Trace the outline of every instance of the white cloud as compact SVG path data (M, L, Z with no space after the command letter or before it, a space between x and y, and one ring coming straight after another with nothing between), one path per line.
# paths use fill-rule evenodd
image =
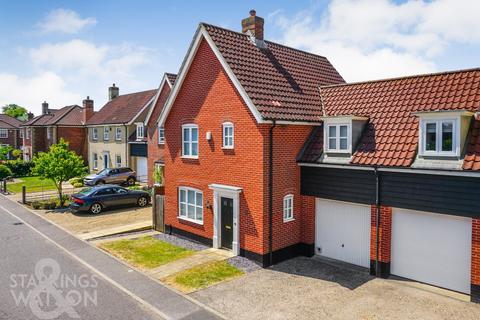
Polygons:
M48 101L52 108L68 105L81 103L81 97L78 93L71 92L66 89L66 84L60 76L52 72L46 72L30 77L20 77L14 74L8 73L0 73L0 101L2 105L10 103L16 103L21 105L38 115L41 113L41 104L44 100Z
M272 17L275 24L283 30L283 36L280 41L294 47L300 47L312 52L327 56L348 82L436 71L435 58L456 43L480 43L480 30L477 26L480 9L480 0L451 0L423 1L409 0L399 4L389 0L332 0L323 12L319 12L315 8L299 13L292 17L276 12Z
M96 19L91 17L85 18L81 18L78 13L72 10L66 9L55 9L47 14L47 15L38 25L42 33L56 33L75 34L84 28L91 25L95 25L97 23Z

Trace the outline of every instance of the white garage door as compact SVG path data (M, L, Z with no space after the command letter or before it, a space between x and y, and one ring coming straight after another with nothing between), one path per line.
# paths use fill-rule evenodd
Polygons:
M392 226L391 273L400 276L461 292L470 294L471 233L472 227L471 219L467 218L402 209L393 209Z
M322 256L343 261L368 268L370 264L370 206L320 199L316 199L316 253Z
M142 182L146 182L148 179L148 171L147 158L143 157L137 157L137 171L137 179Z

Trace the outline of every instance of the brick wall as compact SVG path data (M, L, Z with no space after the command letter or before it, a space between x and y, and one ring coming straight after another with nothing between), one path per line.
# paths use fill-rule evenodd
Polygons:
M380 272L381 277L388 277L390 268L391 257L392 215L392 208L381 206L380 211L379 238L379 250ZM371 205L371 229L370 236L371 234L370 247L371 273L375 275L376 247L376 234L377 236L376 221L377 216L376 209L376 205Z
M471 255L472 253L471 260L471 300L474 302L480 303L480 219L472 219L472 250Z
M19 131L18 129L6 128L4 128L8 130L8 137L6 138L0 138L0 144L6 144L11 146L12 148L17 149L22 145L21 139L19 137Z
M311 196L302 196L302 227L301 236L302 234L301 242L308 244L315 244L315 197Z
M163 161L164 155L164 145L158 145L158 130L157 121L161 111L167 99L170 92L170 88L168 84L165 84L161 91L158 99L147 125L148 143L148 181L149 185L153 185L153 174L155 162L159 160Z
M88 163L88 159L86 139L86 128L80 127L57 127L57 142L62 138L69 143L69 148L74 151L83 158L86 164Z
M44 152L48 150L46 141L46 128L44 127L32 127L31 134L31 141L33 149L32 151L35 155L39 152Z

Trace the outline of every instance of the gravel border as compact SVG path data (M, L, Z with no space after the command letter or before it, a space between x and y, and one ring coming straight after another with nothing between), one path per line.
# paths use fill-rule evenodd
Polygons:
M163 233L159 233L161 234L154 235L152 236L159 240L187 249L195 251L199 251L211 248L198 242L193 241L182 237L177 235L171 235Z
M236 257L228 258L227 263L241 270L246 273L250 273L254 271L262 269L262 267L256 263L244 257L238 256L234 256Z

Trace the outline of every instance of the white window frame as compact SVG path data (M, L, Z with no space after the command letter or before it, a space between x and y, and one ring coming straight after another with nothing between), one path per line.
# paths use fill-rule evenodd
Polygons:
M230 122L224 122L222 125L222 148L225 149L234 149L234 124ZM227 135L226 131L227 131L228 128L231 128L231 135ZM229 140L230 137L231 139L231 143L232 144L228 143L225 142Z
M184 220L194 223L198 224L203 225L204 221L204 209L203 202L204 200L202 191L194 188L189 187L185 187L181 186L183 187L179 187L178 194L178 201L179 205L178 210L178 218ZM195 219L188 217L188 210L189 206L194 206L194 211ZM190 204L188 200L189 200L188 195L189 197L189 191L194 193L194 204ZM181 195L182 191L185 192L185 200L183 203L181 200ZM197 202L197 194L201 195L201 203L200 206ZM201 219L198 219L199 214L198 211L199 208L201 208ZM184 214L182 214L182 206L185 206Z
M164 127L162 126L158 126L157 131L158 129L158 144L165 144L165 134ZM183 145L182 143L182 147L183 149ZM183 130L182 131L183 133Z
M92 157L93 169L98 169L98 155L97 153L93 153Z
M325 139L324 140L325 148L326 152L343 153L351 153L352 146L351 145L351 123L326 123L324 127L325 127L324 134ZM330 137L329 133L330 131L330 127L335 127L336 135L333 139L335 139L335 144L336 144L335 148L330 148ZM347 126L347 137L340 137L340 126ZM341 138L347 138L347 149L340 149L340 142Z
M121 141L122 139L122 128L120 127L116 127L115 130L115 140L117 141Z
M46 128L47 132L47 140L51 140L52 138L52 127L48 127Z
M117 154L115 156L115 164L116 168L118 168L122 167L122 162L121 155Z
M22 140L24 137L24 129L20 129L19 131L19 135Z
M293 194L289 194L283 197L283 222L287 222L295 220L294 217L294 196Z
M143 123L136 123L136 136L137 140L140 140L144 138L144 128L145 128Z
M31 130L32 129L28 128L26 130L26 139L30 139L31 137Z
M199 151L199 130L198 125L194 124L184 124L186 125L182 125L182 158L185 158L198 159ZM197 139L196 141L192 141L191 136L192 129L197 129ZM197 145L197 153L195 156L192 152L192 146L195 142ZM188 141L185 141L185 129L189 129L188 130L190 138ZM185 153L185 149L184 147L185 143L189 143L189 149L190 153L188 154Z
M458 157L460 154L460 118L427 118L421 120L420 125L420 154L424 156L435 156ZM442 124L446 122L452 122L452 151L441 151L442 141ZM426 130L427 124L431 124L435 122L436 128L436 150L426 150L426 146L427 132Z
M98 139L98 128L92 128L92 140L97 141Z
M108 127L104 127L103 140L105 141L109 141L109 136L110 128Z
M0 129L0 138L4 139L8 138L8 129Z

